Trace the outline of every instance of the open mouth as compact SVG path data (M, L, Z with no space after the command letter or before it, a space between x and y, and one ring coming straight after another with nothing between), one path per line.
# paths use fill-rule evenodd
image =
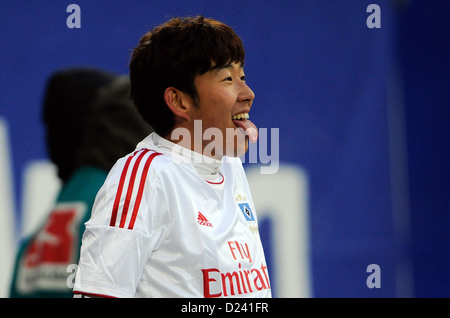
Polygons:
M247 113L240 113L232 116L232 120L245 120L249 118L249 114Z
M239 128L242 128L248 138L249 138L250 142L254 143L256 142L258 138L258 133L257 128L249 119L248 121L249 115L248 113L239 113L232 116L233 123Z

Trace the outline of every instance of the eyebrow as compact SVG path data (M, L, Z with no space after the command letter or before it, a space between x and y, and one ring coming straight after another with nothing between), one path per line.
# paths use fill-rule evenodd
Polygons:
M218 72L219 71L223 69L229 68L233 68L233 67L232 63L228 63L220 66L215 66L210 70L214 70ZM239 69L240 68L242 69L244 65L242 64L244 63L240 63Z

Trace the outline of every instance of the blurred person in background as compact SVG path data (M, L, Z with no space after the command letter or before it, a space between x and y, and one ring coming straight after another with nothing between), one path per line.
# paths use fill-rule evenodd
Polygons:
M91 210L96 194L104 182L109 170L118 159L133 150L138 142L153 131L150 125L143 121L128 96L129 86L129 79L96 69L82 68L76 68L58 71L51 76L47 84L43 108L43 120L46 130L47 149L51 160L57 167L58 175L62 182L62 186L51 211L44 223L36 232L21 243L14 267L13 279L9 297L72 297L71 277L78 261L82 235L84 231L84 223L90 218Z

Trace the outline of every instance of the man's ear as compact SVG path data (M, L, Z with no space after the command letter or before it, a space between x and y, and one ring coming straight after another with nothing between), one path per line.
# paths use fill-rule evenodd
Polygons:
M191 108L194 106L192 100L189 95L177 89L172 87L167 87L164 93L164 99L167 105L173 113L177 116L189 121L191 120Z

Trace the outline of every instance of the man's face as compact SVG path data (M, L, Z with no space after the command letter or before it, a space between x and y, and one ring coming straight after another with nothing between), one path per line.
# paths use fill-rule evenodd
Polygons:
M244 137L243 130L237 128L241 127L245 129L251 126L256 132L256 128L247 118L255 96L253 92L246 84L243 67L237 63L230 63L218 68L214 68L204 74L198 76L193 80L198 94L198 108L194 109L193 120L201 120L203 131L202 145L204 154L206 155L214 148L212 155L217 158L221 158L223 155L232 156L240 156L244 155L248 148L248 137ZM216 136L218 131L222 134L222 139L219 138L212 143L210 139L206 140L204 138L211 135Z

